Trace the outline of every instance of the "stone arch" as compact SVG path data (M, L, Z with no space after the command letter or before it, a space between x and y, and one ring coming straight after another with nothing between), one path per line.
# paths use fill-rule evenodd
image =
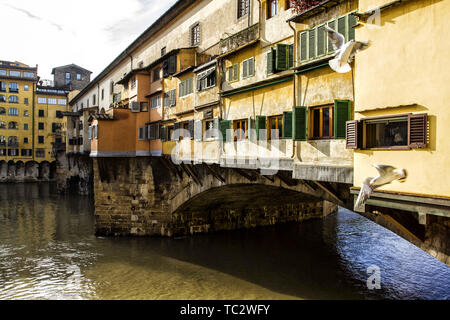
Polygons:
M50 179L50 164L48 161L44 161L39 164L39 180L45 181L49 181Z
M52 180L56 179L57 173L57 161L54 161L50 163L49 172L49 179Z
M37 162L33 161L28 161L25 165L25 178L26 180L31 182L36 181L38 181L39 177L39 165Z
M7 179L9 180L13 180L15 178L16 172L16 163L15 165L14 161L10 160L8 163L7 175Z
M24 181L25 175L25 165L23 161L18 161L16 164L16 170L15 174L16 180L17 181L21 182Z
M2 160L1 162L0 160L0 181L2 182L6 181L8 173L8 163L6 161Z

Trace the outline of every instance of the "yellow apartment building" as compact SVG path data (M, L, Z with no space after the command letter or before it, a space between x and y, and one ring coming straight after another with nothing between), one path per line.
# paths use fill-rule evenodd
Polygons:
M34 123L33 110L37 77L37 67L33 68L19 62L0 61L0 161L13 162L21 161L25 163L34 159L33 154L33 129Z

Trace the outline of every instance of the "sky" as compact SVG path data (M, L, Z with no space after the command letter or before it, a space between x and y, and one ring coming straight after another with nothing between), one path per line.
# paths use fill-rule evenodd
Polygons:
M91 80L107 67L118 55L174 4L177 0L75 0L0 0L0 27L1 33L0 60L13 61L18 61L33 67L38 66L38 75L43 79L53 79L51 74L52 68L74 63L93 72Z

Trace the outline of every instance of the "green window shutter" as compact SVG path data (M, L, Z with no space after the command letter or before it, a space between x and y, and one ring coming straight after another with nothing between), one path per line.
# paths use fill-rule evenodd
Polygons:
M326 52L326 41L327 37L325 27L324 25L317 27L317 56L321 56L325 54Z
M266 116L256 116L256 128L257 140L267 140L267 136L266 129L267 131L266 124ZM263 130L263 132L260 132L260 130Z
M295 45L291 44L288 49L288 68L290 69L294 67L294 46Z
M300 34L300 61L302 62L308 60L308 55L307 57L308 49L307 44L308 41L307 32L304 32Z
M289 57L288 59L289 49L289 45L283 44L277 44L276 55L276 70L281 71L287 70L288 68L288 63Z
M354 28L357 24L357 20L356 16L349 14L348 17L348 40L355 40L355 30Z
M350 120L350 118L351 102L347 100L336 100L335 102L334 117L334 135L335 139L345 139L346 137L346 122Z
M294 107L293 112L292 120L293 132L293 139L296 141L306 141L307 139L307 108L302 106L298 106L300 107Z
M274 55L275 53L273 49L271 49L271 50L267 55L267 74L273 74L274 72Z
M248 76L248 68L249 60L245 60L244 62L243 60L243 78L249 77Z
M315 58L316 56L316 30L318 29L312 29L308 31L308 57L310 60Z
M232 127L232 121L226 120L221 120L219 124L219 129L222 134L222 141L226 142L231 141L231 137L227 134L227 130L231 129Z
M233 81L238 81L239 79L239 64L235 64L234 66L233 64Z
M334 51L334 50L331 39L328 38L328 37L327 35L328 40L328 53L330 53ZM336 30L335 28L336 24L334 20L328 23L328 27L334 30Z
M254 76L255 74L255 58L251 58L249 61L248 59L249 63L249 69L248 76Z
M293 123L292 119L293 117L293 113L291 112L284 112L283 115L283 138L286 139L290 139L292 138L293 126L292 128Z
M337 31L343 35L344 35L346 41L348 41L348 35L346 31L346 18L345 16L343 17L338 18L338 22L337 23L338 27Z
M255 137L256 132L255 127L255 123L254 119L251 118L253 117L249 117L248 120L248 133L247 133L249 141L254 141L256 136Z

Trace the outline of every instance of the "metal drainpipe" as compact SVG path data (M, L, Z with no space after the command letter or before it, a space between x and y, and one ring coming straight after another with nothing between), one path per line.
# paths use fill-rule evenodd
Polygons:
M295 28L291 25L291 21L289 21L288 26L293 30L294 34L294 45L293 52L294 58L293 56L294 62L294 67L298 66L297 65L297 38L297 33ZM293 82L293 105L295 108L297 99L296 98L297 91L296 84L297 83L296 79L298 75L294 73ZM293 159L295 158L296 154L296 147L298 142L294 141L294 135L293 138L293 153L291 157Z

